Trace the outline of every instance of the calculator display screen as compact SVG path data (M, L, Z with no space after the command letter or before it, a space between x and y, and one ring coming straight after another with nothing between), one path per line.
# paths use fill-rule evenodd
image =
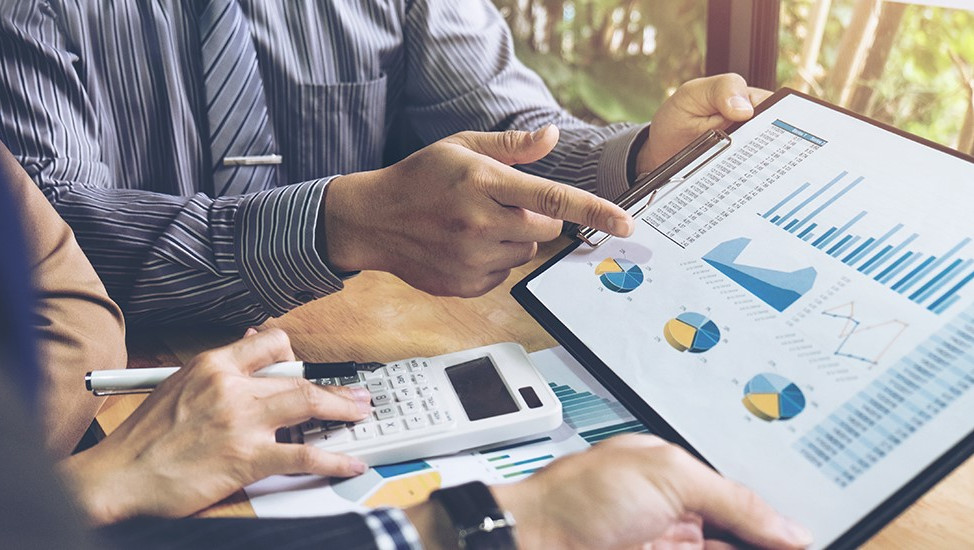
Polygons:
M483 357L446 368L445 370L468 417L472 421L493 417L518 411L518 405L510 393L489 357Z

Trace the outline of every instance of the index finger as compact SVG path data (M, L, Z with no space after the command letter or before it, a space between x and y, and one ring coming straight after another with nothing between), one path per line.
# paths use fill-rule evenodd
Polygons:
M287 334L279 329L269 329L242 339L218 349L215 353L219 354L221 363L231 365L243 373L250 374L275 362L294 361L294 356Z
M603 231L619 237L627 237L633 233L633 222L631 216L618 206L589 192L570 186L521 172L513 168L503 167L503 173L509 177L493 181L487 192L494 200L503 205L521 207L552 218L576 223Z

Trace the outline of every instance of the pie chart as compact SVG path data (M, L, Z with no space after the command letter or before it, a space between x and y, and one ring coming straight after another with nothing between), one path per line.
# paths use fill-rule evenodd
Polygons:
M720 332L716 324L704 315L694 312L685 312L668 321L664 326L663 333L666 340L669 345L680 352L703 353L714 347L720 341Z
M772 373L763 373L755 376L745 385L742 403L748 411L757 417L768 422L776 420L787 420L796 416L803 411L806 403L804 394L798 386L789 380L779 375Z
M631 292L640 286L644 280L644 276L642 271L639 266L628 260L619 258L608 258L599 263L594 273L599 276L602 283L605 287L614 292L621 293Z

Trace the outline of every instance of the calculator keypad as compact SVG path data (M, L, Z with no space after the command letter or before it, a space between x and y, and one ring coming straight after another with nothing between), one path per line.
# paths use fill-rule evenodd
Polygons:
M427 359L417 358L391 364L368 371L360 371L356 377L345 377L338 379L322 379L315 382L324 385L349 385L365 387L372 395L373 411L369 418L355 423L316 420L312 419L298 426L305 442L330 446L356 441L381 441L383 437L395 436L416 435L423 431L446 429L453 421L449 410L440 408L439 389L431 383L430 364Z

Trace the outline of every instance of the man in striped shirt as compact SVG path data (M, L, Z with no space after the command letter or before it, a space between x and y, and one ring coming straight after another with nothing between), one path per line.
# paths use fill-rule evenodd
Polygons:
M113 297L133 324L199 323L254 324L341 288L343 279L358 269L389 270L416 287L436 294L470 296L486 292L534 254L537 242L556 237L562 219L590 224L624 236L632 230L632 219L615 206L577 188L611 198L625 190L634 174L647 170L705 128L752 116L750 94L740 77L726 76L689 83L659 112L652 127L622 124L596 127L573 118L557 105L538 77L515 59L508 27L488 0L285 3L239 0L127 2L11 0L0 15L0 136L71 227Z

